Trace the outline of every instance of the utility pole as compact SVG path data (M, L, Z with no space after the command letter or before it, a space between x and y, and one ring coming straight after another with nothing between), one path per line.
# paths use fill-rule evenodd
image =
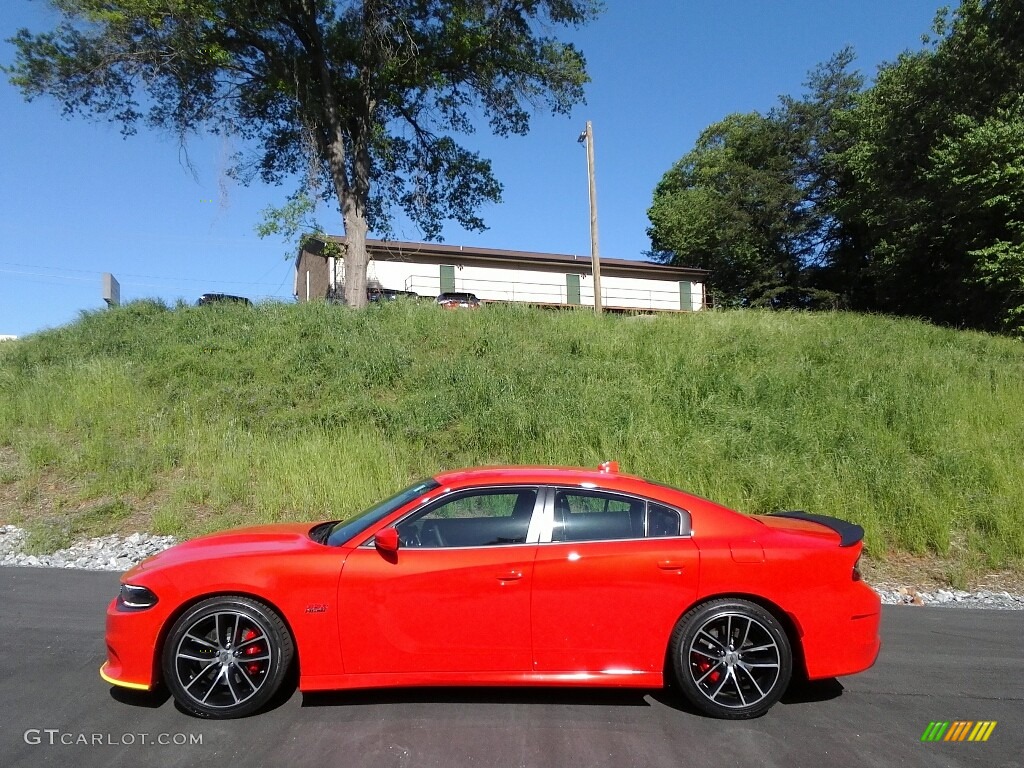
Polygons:
M588 120L584 131L577 140L581 143L586 143L587 151L589 191L592 265L595 313L600 314L602 310L602 302L600 276L600 263L598 239L598 228L597 207L592 123Z

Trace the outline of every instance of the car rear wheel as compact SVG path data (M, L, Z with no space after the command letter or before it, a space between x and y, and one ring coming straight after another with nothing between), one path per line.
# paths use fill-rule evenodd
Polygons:
M746 719L762 715L784 694L792 673L792 652L786 633L772 614L757 604L742 599L719 599L694 607L681 618L672 635L671 650L676 681L691 704L706 714L723 719Z
M198 717L225 719L245 716L263 707L281 686L294 656L293 640L283 621L269 606L249 598L227 596L207 599L193 606L175 622L164 645L162 659L164 678L179 707Z

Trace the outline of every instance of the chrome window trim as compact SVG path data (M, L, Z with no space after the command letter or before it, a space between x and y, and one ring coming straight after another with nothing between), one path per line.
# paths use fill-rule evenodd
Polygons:
M554 527L554 486L543 486L541 490L543 498L540 520L539 543L543 544L551 541Z

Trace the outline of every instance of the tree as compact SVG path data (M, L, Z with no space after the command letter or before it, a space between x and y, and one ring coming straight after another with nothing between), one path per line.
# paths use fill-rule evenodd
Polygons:
M835 129L835 115L853 106L863 78L848 69L854 57L848 48L812 71L806 84L809 91L801 100L786 96L766 115L755 113L731 115L703 131L694 148L670 169L656 188L650 213L652 246L663 260L710 268L710 284L718 299L726 304L803 307L836 304L839 296L820 287L822 269L847 248L849 239L835 215L835 199L846 184L833 158L849 141Z
M533 105L546 104L555 114L567 114L581 100L587 77L581 52L549 35L552 26L580 26L597 16L600 0L49 0L65 17L54 31L37 34L21 29L13 39L17 58L6 70L27 100L50 94L66 112L120 121L127 136L141 123L186 137L196 131L230 132L259 148L253 156L237 156L234 172L244 183L258 175L271 184L302 174L307 181L283 210L291 216L315 195L338 201L346 235L345 301L356 308L366 303L367 232L387 233L394 205L403 210L431 240L439 237L444 220L452 218L468 229L485 228L477 211L484 202L500 200L501 189L488 160L461 145L456 138L473 132L472 111L480 111L496 135L526 134Z
M791 178L790 159L783 149L785 138L775 121L755 113L731 115L703 131L694 149L674 165L657 186L650 212L652 246L664 260L709 269L709 285L719 302L726 305L758 304L794 283L793 272L797 267L790 248L793 232L789 221L801 201Z
M864 87L864 79L860 73L851 69L855 56L852 48L845 48L812 71L806 83L807 93L799 100L787 96L781 97L781 106L772 112L792 137L794 181L801 197L797 220L798 234L794 244L802 294L806 297L801 306L856 307L861 233L838 215L840 205L852 183L849 171L841 164L842 155L856 139L846 129L844 118L856 105Z
M994 323L1019 334L1024 332L1024 97L1020 97L1010 108L1000 109L982 120L961 114L956 117L951 135L944 137L932 150L928 179L943 189L956 191L957 226L961 228L960 241L973 270L972 280L982 287L991 301L989 305Z
M1021 330L1024 325L1024 174L1024 3L1020 0L964 0L951 18L942 12L937 19L931 47L905 55L881 69L875 84L844 120L856 140L841 159L854 183L848 188L839 215L863 235L864 270L871 293L867 301L883 311L926 317L940 323L996 330Z
M853 54L846 50L812 73L803 99L784 98L769 114L733 115L705 130L694 148L661 179L650 212L652 245L663 259L712 268L711 285L730 304L781 306L836 305L922 317L944 324L1024 333L1024 0L963 0L955 13L940 12L926 49L906 53L880 69L874 85L863 91L860 75L847 71Z

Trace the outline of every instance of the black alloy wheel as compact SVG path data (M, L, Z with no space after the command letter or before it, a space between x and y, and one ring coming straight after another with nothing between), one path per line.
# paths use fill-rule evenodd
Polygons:
M672 636L671 651L676 681L691 704L704 713L723 719L747 719L763 715L786 691L792 672L792 652L786 632L772 614L757 604L742 599L718 599L696 606L681 618Z
M281 618L268 606L251 598L226 596L206 599L192 607L175 622L163 646L162 665L164 679L179 706L193 716L216 719L238 718L253 713L266 704L281 686L294 657L294 646L290 633Z

